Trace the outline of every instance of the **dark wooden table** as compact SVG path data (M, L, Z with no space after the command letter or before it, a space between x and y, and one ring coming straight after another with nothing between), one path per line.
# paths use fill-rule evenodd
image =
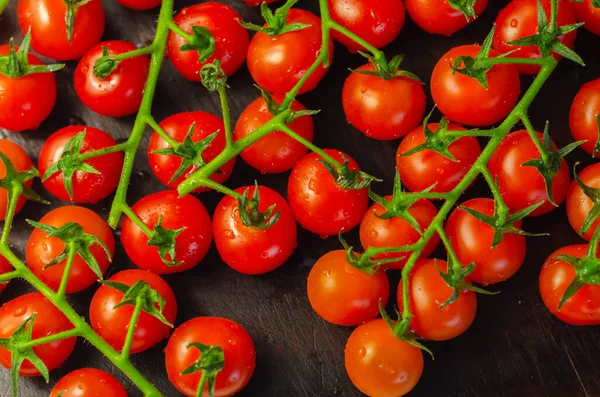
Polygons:
M537 287L539 270L545 258L557 247L583 241L570 229L563 206L545 217L525 220L525 227L532 232L550 232L550 237L528 238L528 254L521 270L510 280L494 288L503 291L497 296L478 296L478 315L472 327L461 337L449 342L427 344L436 353L434 362L427 356L423 378L410 395L417 397L457 396L556 397L600 396L600 328L567 326L556 319L543 306ZM351 397L361 395L346 377L343 360L343 350L351 329L328 324L313 313L306 296L306 278L314 261L328 251L341 247L336 238L323 239L300 230L298 249L285 265L273 273L258 277L241 276L221 262L214 247L199 266L189 272L165 277L176 292L179 306L177 325L196 316L224 316L242 324L254 338L257 350L257 367L251 382L239 396L270 397ZM365 63L359 55L351 55L342 47L336 46L333 66L317 90L301 97L301 102L309 108L323 110L315 117L316 127L315 142L322 147L336 147L352 155L367 172L386 179L374 188L381 194L390 192L398 142L379 142L367 138L347 124L341 106L341 88L350 68ZM600 77L600 38L580 30L576 48L589 66L585 68L563 61L531 108L532 121L541 129L545 120L550 120L552 136L561 147L572 140L568 126L569 106L577 90L584 82ZM100 117L84 107L74 93L71 77L76 63L71 62L57 77L60 89L56 109L38 131L16 134L0 131L1 136L19 142L35 160L44 141L53 131L70 124L85 124L103 129L123 141L132 127L133 118L113 119ZM498 11L507 1L494 2L476 23L450 38L428 35L408 20L398 39L385 50L390 55L401 52L406 54L405 68L414 72L427 82L433 67L442 54L455 45L482 41L491 27ZM159 83L153 113L158 120L179 111L200 110L220 114L218 99L198 84L192 84L178 75L167 60ZM113 0L105 0L107 23L104 39L125 39L142 46L153 38L157 11L141 13L122 8ZM75 351L63 367L52 372L50 386L40 378L22 379L20 396L45 396L56 381L71 370L86 366L98 367L114 374L124 383L133 397L140 393L92 347L80 340ZM167 380L164 364L164 342L153 349L133 357L134 364L168 396L179 395ZM149 171L146 156L147 136L142 144L132 179L129 204L163 187ZM230 99L234 119L258 95L244 67L230 81ZM240 161L227 186L235 187L250 184L254 179L285 194L287 175L261 175ZM10 240L21 257L31 230L24 222L27 217L38 221L50 208L30 202L19 215ZM12 35L18 44L22 36L17 24L15 0L0 18L0 43L7 43ZM93 289L68 297L81 314L87 315L87 306ZM25 292L30 287L16 280L0 296L2 303ZM227 0L244 18L259 22L258 13L238 0ZM133 266L119 246L109 274ZM9 373L3 369L0 373L0 396L8 396L10 392ZM465 195L465 199L488 194L483 183L476 183ZM571 166L576 160L588 165L592 160L579 149L568 158ZM211 211L219 200L218 194L208 193L200 197ZM106 215L111 201L106 200L92 208ZM316 0L302 0L301 5L316 11ZM65 204L44 194L52 203L51 209ZM182 0L175 3L178 10L194 1ZM399 274L390 274L394 292ZM355 231L348 235L351 242L358 243ZM524 89L532 79L522 78ZM439 248L435 256L444 257ZM44 191L36 181L37 191Z

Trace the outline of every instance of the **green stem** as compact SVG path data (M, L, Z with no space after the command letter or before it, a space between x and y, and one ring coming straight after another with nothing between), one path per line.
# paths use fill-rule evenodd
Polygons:
M163 139L173 148L176 148L181 145L181 143L172 138L156 121L150 114L145 117L145 123L149 126Z
M10 0L0 0L0 15L4 11L8 4Z
M496 65L506 64L529 65L536 65L541 66L544 62L544 58L521 58L499 57L492 58L487 58L478 60L478 65L481 65L483 67L490 67Z
M113 153L118 152L126 151L130 145L126 142L120 144L93 151L80 154L79 159L83 161L90 159Z
M224 130L226 142L226 148L231 148L233 144L232 139L232 132L231 127L230 112L226 90L225 86L219 86L218 91L222 112L225 131Z
M0 275L0 282L1 284L5 284L11 280L15 278L17 278L21 276L21 272L19 270L15 270L7 273L1 274Z
M72 241L68 243L69 245L69 251L67 259L65 265L63 273L57 295L58 295L59 299L63 299L65 296L67 286L75 256L76 252L75 242Z
M229 188L210 179L205 179L207 180L200 180L201 186L209 188L222 193L229 196L233 197L235 199L239 199L243 196L241 194Z
M495 200L497 206L497 210L503 218L509 211L508 207L503 200L502 195L496 182L487 167L483 166L484 167L480 167L480 171L487 183L492 193Z
M207 372L203 370L200 378L198 387L196 391L196 397L202 397L206 385L207 379Z
M168 29L172 31L176 34L180 36L185 39L188 43L192 43L194 41L194 37L192 34L188 33L181 28L170 19L170 20L167 21L167 25Z
M6 212L2 234L0 240L0 244L4 246L8 245L9 236L13 221L16 210L18 199L22 192L23 188L21 184L17 182L13 182L11 192L9 203Z
M318 155L332 165L339 169L341 166L341 164L331 156L321 149L295 132L290 127L283 123L282 123L277 126L277 129L283 132L309 149Z
M113 57L116 61L120 61L138 56L145 55L153 53L153 52L155 48L155 42L153 42L153 43L145 47L144 47L124 53L116 55Z
M136 328L142 308L143 303L142 298L138 296L135 303L133 312L131 317L126 336L121 353L122 360L127 360L130 354L131 347L135 333Z
M443 244L446 249L448 257L452 258L452 262L454 274L458 274L462 267L462 265L457 256L447 235L444 230L443 225L436 225L436 230ZM451 271L448 268L447 271Z
M126 204L122 204L121 211L135 224L140 228L145 235L149 238L154 234L154 231L150 229L132 209Z
M370 247L364 252L362 256L372 258L378 255L387 253L408 252L422 249L425 244L425 240L421 239L414 244L408 245L399 246L379 247Z
M72 328L72 329L51 335L29 341L19 345L19 348L23 349L30 348L44 344L76 336L82 336L78 328Z
M524 125L533 142L537 148L540 153L542 160L546 161L548 157L547 152L528 116L526 112L524 112L519 116Z

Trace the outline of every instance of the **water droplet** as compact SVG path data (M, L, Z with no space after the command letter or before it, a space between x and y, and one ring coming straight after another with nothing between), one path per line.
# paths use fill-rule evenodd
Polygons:
M374 239L378 238L378 234L377 230L373 229L372 229L369 234L370 234L370 237Z
M437 168L437 170L436 170L439 175L443 175L445 171L444 169L440 167L441 168Z
M366 87L362 87L360 91L362 92L360 93L364 93L362 94L366 93L367 90Z
M229 341L228 339L228 344L232 346L235 346L237 343L238 342L234 339L230 339Z
M45 253L46 252L49 250L48 244L44 242L43 244L42 242L42 249Z
M361 358L365 356L366 354L366 348L364 347L360 347L358 351L357 352L358 357Z
M26 311L25 308L21 307L18 307L14 312L14 317L17 317L22 316L25 312Z
M84 388L82 384L78 384L77 387L77 389L81 390L85 389Z
M223 230L223 236L228 239L233 239L235 238L235 234L232 230L228 229L224 229L226 230Z
M326 277L330 277L331 273L329 270L323 270L322 273L323 276Z
M513 18L510 22L510 26L513 28L515 28L519 25L519 21L517 19Z

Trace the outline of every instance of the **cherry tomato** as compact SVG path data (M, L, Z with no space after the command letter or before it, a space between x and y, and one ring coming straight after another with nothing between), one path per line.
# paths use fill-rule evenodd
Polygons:
M199 61L198 50L181 51L179 48L187 44L187 40L172 31L169 35L167 45L168 56L176 69L188 80L197 81L201 80L199 73L202 66L216 59L221 62L221 67L225 73L230 76L238 70L244 62L248 48L249 40L247 31L238 22L242 19L237 12L229 6L211 1L185 8L178 13L172 21L187 33L192 33L192 25L207 28L214 37L215 45L214 53L204 62Z
M584 0L581 2L570 2L570 6L575 14L578 21L584 23L583 27L589 31L597 35L600 35L600 8L594 7L592 0Z
M452 7L448 0L406 0L405 4L408 12L412 20L420 27L430 33L450 36L469 25L474 19L467 20L463 12ZM487 6L488 0L476 0L473 5L476 17L477 18L483 13Z
M488 167L491 173L497 180L503 199L513 213L540 202L545 202L533 212L529 216L537 216L545 214L557 208L548 200L545 182L538 170L531 166L522 166L526 162L533 159L538 159L540 155L539 151L525 130L520 130L511 133L505 137L491 157L488 163ZM563 202L566 196L570 181L569 169L564 158L561 162L561 167L554 177L552 184L552 193L555 203L559 205ZM539 139L543 142L542 134L538 132Z
M583 223L592 209L594 205L592 201L583 191L579 186L576 181L573 181L568 191L566 199L566 209L569 222L575 231L579 234ZM595 163L585 168L578 174L579 178L584 185L594 188L600 188L600 163ZM586 240L590 241L595 231L600 223L600 219L596 219L586 233L581 236Z
M425 259L417 262L409 278L409 300L413 317L410 324L411 328L420 336L426 339L437 341L442 341L454 338L465 332L472 324L476 315L477 303L475 293L471 291L461 291L456 301L440 309L440 305L444 303L454 293L437 271L436 266L443 272L447 271L447 261L436 259ZM403 305L402 298L403 286L402 281L398 287L398 306L402 311Z
M328 0L330 15L333 21L344 27L360 37L376 48L381 48L392 42L399 34L404 24L405 18L405 7L401 0ZM335 39L348 47L349 51L356 52L360 50L364 51L364 48L346 36L336 31L332 30L332 34Z
M213 217L213 233L216 246L223 261L239 272L246 274L263 274L271 271L283 265L291 255L297 245L296 234L296 223L290 207L282 196L274 190L263 186L259 186L260 202L258 208L259 212L266 212L273 204L279 215L277 222L273 225L265 229L251 226L245 226L241 221L238 200L226 195L217 207ZM248 197L252 197L255 191L255 186L248 186L234 190L242 195L248 189Z
M538 32L537 12L538 0L512 0L507 6L502 9L498 15L495 23L496 28L493 39L493 48L502 53L517 50L509 55L508 57L537 59L542 57L537 46L524 46L520 47L509 45L509 42L533 35ZM558 0L557 27L574 24L576 20L570 5L566 0ZM558 37L559 41L572 49L576 38L576 31ZM520 73L529 74L536 74L541 68L536 65L515 65ZM548 20L550 20L551 11L550 0L540 0ZM559 60L561 56L553 52L552 55Z
M433 98L439 109L450 121L477 127L491 125L505 118L516 105L520 92L520 81L518 72L514 65L494 65L487 74L488 88L484 88L478 80L458 72L454 72L451 67L458 56L469 56L474 57L480 52L480 47L476 45L465 45L452 48L438 62L433 71L431 79L431 91ZM496 51L492 50L489 57L495 57L500 54Z
M558 306L564 294L576 275L575 269L569 264L555 257L559 255L566 255L581 258L585 256L588 248L587 244L580 244L563 247L551 254L544 264L541 271L539 281L540 292L545 305L554 316L569 324L576 325L595 325L600 324L600 286L596 285L585 285L580 289L568 300L564 304L559 311Z
M56 102L57 90L55 78L53 73L35 73L16 78L13 78L0 74L0 117L0 128L12 131L20 131L37 129L40 124L46 119L51 112ZM34 54L28 54L28 64L33 65L44 65ZM9 55L9 45L0 45L0 56ZM15 46L15 52L19 48Z
M433 186L432 191L437 192L449 192L457 186L471 168L481 153L481 149L479 143L475 137L462 137L453 142L448 149L457 161L453 161L440 154L430 150L423 150L407 156L402 155L408 151L425 142L424 127L420 126L415 129L402 140L397 150L396 165L402 181L406 187L412 191L422 191ZM461 126L450 124L447 130L454 131L465 130ZM428 125L429 129L435 132L440 124L432 123Z
M123 299L123 293L107 285L102 285L95 293L90 304L90 323L95 331L110 345L117 350L121 350L123 346L134 309L134 305L125 305L115 308ZM168 284L160 277L148 271L138 270L124 270L110 277L109 281L122 283L131 286L140 280L145 281L150 287L161 295L165 302L162 314L173 325L177 312L177 305L174 293ZM169 336L171 328L146 312L142 311L136 326L130 353L137 353L147 350Z
M177 273L193 268L206 256L211 244L212 237L210 216L202 203L191 195L180 197L177 192L168 190L149 195L141 199L132 207L133 211L150 229L154 229L160 218L162 227L171 230L185 229L176 237L176 261L181 263L172 267L163 262L156 247L148 246L148 238L138 226L128 218L123 221L122 225L121 241L128 256L136 266L142 269L152 271L159 274ZM168 260L174 261L169 255Z
M251 6L259 6L264 2L268 4L276 1L278 0L244 0L245 3Z
M162 4L162 0L117 0L117 3L129 8L142 11L151 9L159 6Z
M307 152L306 147L281 131L274 131L263 137L241 152L241 157L251 166L264 173L278 173L290 170ZM273 118L264 99L261 97L252 102L240 115L234 130L234 140L237 141L245 137L269 121ZM314 124L311 116L304 116L295 119L289 126L296 133L307 140L312 141L314 130ZM302 104L294 100L290 108L295 112L307 110ZM277 94L273 96L276 103L281 104L285 96Z
M401 397L410 392L417 384L422 374L424 364L423 355L419 348L413 346L395 337L383 319L376 319L360 326L353 331L348 340L345 350L345 364L346 370L352 382L360 391L369 396L376 397Z
M85 160L85 162L93 167L99 172L99 174L76 171L72 178L72 200L64 186L64 176L62 171L54 174L43 182L45 188L56 197L62 200L77 203L96 203L102 200L112 193L117 188L123 165L123 156L121 152L116 152ZM46 140L41 150L38 162L38 168L42 178L49 167L60 159L68 142L81 132L86 132L79 153L85 153L117 145L115 140L105 132L89 126L68 126L57 131Z
M59 310L38 291L20 296L4 304L0 309L0 338L9 338L15 331L19 327L35 313L36 315L33 322L32 340L70 330L73 326L60 310ZM32 347L34 352L44 363L49 371L59 367L69 357L73 350L76 342L75 336ZM19 376L39 376L40 372L26 359L20 368ZM11 352L0 346L0 364L9 370L11 367ZM28 327L32 326L30 321Z
M14 270L11 264L2 256L0 256L0 274L3 274L8 273ZM0 292L2 292L6 287L8 283L9 282L4 282L6 283L0 283Z
M319 259L312 268L309 275L307 288L310 304L317 314L325 320L334 324L348 326L355 326L376 318L379 314L379 301L385 306L388 300L390 287L387 276L384 271L379 271L375 274L370 274L353 267L346 261L346 250L329 251Z
M199 142L216 132L217 134L210 144L202 153L202 158L206 164L211 161L225 149L225 128L222 120L209 113L199 111L178 113L170 116L163 120L160 125L171 138L178 142L182 143L193 125L193 132L190 139L194 142ZM180 156L155 154L154 151L171 147L167 141L155 132L151 136L148 146L148 159L150 167L158 179L169 188L176 189L180 183L200 168L192 164L183 175L171 182L173 176L181 165L182 161ZM221 184L227 180L232 173L235 163L235 157L228 162L216 173L212 175L210 179ZM209 191L208 188L200 187L195 192Z
M292 8L289 12L287 18L287 24L298 23L310 25L309 27L299 30L273 36L258 32L252 38L248 51L247 62L250 73L257 84L268 92L284 94L290 91L308 70L320 54L322 42L321 21L318 17L308 11ZM300 94L313 90L328 70L320 65L311 75L299 91ZM333 54L333 44L330 39L329 46L329 57L331 62Z
M197 317L186 322L177 328L170 338L165 351L166 368L169 379L181 393L189 397L195 397L201 375L201 371L187 375L182 375L183 371L192 365L200 356L199 350L195 348L189 348L189 344L194 342L212 346L218 346L224 351L224 367L216 376L215 397L226 397L234 395L244 388L252 376L256 363L256 355L253 340L244 328L238 324L228 319L212 317ZM205 389L202 396L207 397L209 392Z
M587 83L582 86L573 101L570 112L570 125L571 133L577 141L582 140L586 140L580 147L591 155L599 135L598 117L600 114L600 78ZM600 152L595 155L600 158Z
M98 369L92 368L82 368L69 373L58 381L52 390L49 397L79 397L102 397L106 396L117 397L127 397L127 392L118 380L113 376L108 373Z
M25 151L17 144L11 141L3 139L0 139L0 152L7 156L15 168L17 172L22 172L31 169L34 165ZM9 203L7 190L0 187L0 220L4 220ZM25 204L26 200L25 196L20 196L17 201L15 214L17 213L22 209ZM0 160L0 180L6 176L6 168L4 163ZM31 187L33 180L25 181L26 186Z
M26 261L30 270L47 285L55 291L59 288L66 264L66 260L49 267L45 267L65 250L65 243L55 237L48 237L47 233L36 227L30 236L26 250ZM112 256L114 252L115 242L110 228L103 218L94 212L86 208L77 206L65 206L53 210L45 215L39 222L43 224L59 228L70 222L79 224L83 229L84 233L92 235L104 242ZM67 293L79 292L89 287L97 281L97 277L81 256L75 255L66 288ZM102 247L98 244L93 244L89 249L96 260L103 275L110 265L110 260Z
M341 231L347 232L359 224L368 207L368 188L356 189L347 189L340 187L322 163L320 156L314 153L310 153L298 162L292 171L288 184L288 199L296 220L306 229L323 237L337 234ZM350 170L359 170L358 164L346 154L336 150L326 149L325 152L341 164L345 158L349 160L348 166Z
M348 76L342 90L342 103L347 120L355 127L369 137L382 140L393 140L405 135L416 127L421 121L425 112L426 98L421 83L406 77L396 77L389 80L385 80L377 76L361 74L360 71L374 71L375 67L370 63L362 66Z
M438 212L434 205L428 200L423 199L416 202L407 211L414 217L421 228L421 232L418 231L403 218L399 217L395 217L390 219L381 219L380 217L385 211L384 207L378 203L374 203L370 209L365 213L360 225L360 238L362 246L365 250L371 247L388 247L409 245L415 243L421 238L421 234L430 224ZM375 259L400 258L395 262L384 264L385 268L399 270L403 268L411 252L399 252L397 253L386 253L375 256ZM435 249L439 242L439 237L436 233L426 245L420 257L425 258L429 256ZM391 195L384 198L389 201L391 200Z
M73 60L81 57L95 44L99 42L103 34L105 25L105 16L101 0L92 0L78 6L71 41L68 40L66 23L67 3L63 0L19 0L17 10L19 24L24 35L31 29L31 44L34 51L43 56L58 60Z
M125 41L107 41L98 44L88 51L80 61L75 71L74 78L75 91L82 102L90 109L104 116L113 117L119 117L133 114L137 112L141 103L149 69L149 58L143 55L119 61L117 68L106 78L99 78L95 76L93 69L97 60L103 56L103 49L107 47L110 57L136 50L137 46Z
M445 229L454 250L460 261L465 265L475 263L476 267L468 276L469 280L486 285L503 281L514 275L521 266L525 258L526 248L525 236L514 234L504 234L502 240L496 247L492 248L494 233L492 227L459 208L456 208L446 222ZM487 198L475 198L462 203L460 207L466 207L488 216L494 216L494 200ZM520 229L522 222L518 221L513 225Z

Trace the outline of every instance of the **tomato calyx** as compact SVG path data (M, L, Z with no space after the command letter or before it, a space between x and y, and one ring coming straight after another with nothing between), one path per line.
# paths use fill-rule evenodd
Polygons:
M119 291L123 293L124 295L120 303L114 306L113 310L126 305L139 306L142 311L156 318L166 325L172 328L175 327L166 318L163 314L163 311L166 303L164 298L155 290L151 288L149 284L143 280L139 280L134 284L130 286L124 283L106 280L107 281L101 281L102 284Z
M261 95L267 106L269 113L274 117L278 115L284 111L289 109L291 105L291 101L287 108L282 106L282 104L278 104L269 92L268 92L259 86L255 84L253 85L261 91ZM319 113L321 110L313 110L306 109L302 110L296 111L291 111L290 115L285 119L285 124L290 124L294 122L297 118L307 116L311 116Z
M154 227L154 231L148 240L148 246L153 246L157 248L161 260L168 266L177 266L181 264L181 261L176 261L176 238L186 229L185 227L174 230L167 229L162 226L162 215L161 215ZM169 256L172 259L168 259Z
M344 189L351 190L358 190L369 186L374 181L380 182L382 180L362 171L352 170L349 167L349 159L342 153L343 160L343 164L336 163L335 165L324 159L320 159L318 160L332 176L337 185Z
M448 0L449 5L454 9L462 12L464 15L467 21L474 20L478 16L475 11L474 6L477 0Z
M354 251L353 246L352 248L342 236L343 229L338 234L338 238L343 247L346 252L346 262L351 266L359 270L372 275L377 274L380 270L381 266L404 259L404 257L399 257L378 259L374 259L366 252L362 254L359 254Z
M112 256L110 251L103 241L97 237L91 234L85 233L81 225L70 221L59 228L53 226L40 223L27 219L27 223L33 227L41 230L46 233L48 238L54 237L64 242L65 246L64 250L45 266L44 270L60 263L77 254L83 259L88 266L96 275L102 281L103 275L95 256L90 252L90 247L95 244L100 245L106 254L109 261L112 262Z
M592 225L600 215L600 189L589 186L584 184L580 179L576 171L576 168L579 164L579 162L575 163L573 170L574 172L574 178L577 184L586 196L591 200L593 204L592 208L584 220L578 233L582 236L587 233Z
M402 77L410 79L422 84L423 83L417 75L411 72L404 70L400 70L400 66L405 57L404 54L399 54L395 56L388 62L385 58L385 56L381 57L376 57L368 53L359 50L358 53L368 59L375 68L375 70L362 70L350 69L351 72L360 74L376 76L384 80L390 80L398 77Z
M66 13L65 17L66 25L67 36L69 43L72 43L72 39L74 27L75 26L76 18L79 7L89 3L92 0L63 0L66 5Z
M225 367L225 356L222 348L216 345L207 345L197 342L193 342L187 345L187 349L195 348L200 351L200 357L190 366L180 373L183 375L188 375L198 372L202 372L198 387L196 394L201 396L206 386L208 387L208 393L209 397L213 397L214 395L216 383L216 376Z
M411 318L403 318L397 310L398 322L393 321L383 306L382 302L379 300L379 310L383 320L384 320L390 329L394 337L422 350L426 352L434 359L434 356L431 350L419 342L419 338L410 328L410 324Z
M276 204L272 204L264 213L259 210L260 199L260 195L257 181L255 183L255 187L253 195L250 199L248 196L249 194L249 189L246 189L238 199L239 214L243 225L247 227L254 227L260 229L267 229L276 224L279 219L280 213L276 208Z
M118 66L118 62L114 56L109 56L108 46L102 46L102 56L97 59L93 67L93 71L94 75L98 78L104 79L110 76L117 67Z
M200 63L206 62L209 57L212 56L215 50L215 41L213 36L209 29L205 27L193 25L191 28L192 30L192 35L188 38L188 42L179 48L180 51L189 51L194 50L198 52L199 60Z
M242 21L238 21L244 28L265 34L269 36L275 36L304 29L312 25L300 23L295 23L287 24L287 16L291 8L296 4L298 0L288 0L284 5L275 10L275 12L271 11L266 2L261 3L261 14L266 23L266 27Z
M50 204L49 202L37 194L32 188L29 187L24 183L39 176L39 172L35 167L31 167L29 170L18 172L8 157L4 153L0 152L0 159L5 167L5 177L0 179L0 186L6 190L8 202L12 201L13 190L17 187L23 196L30 200L39 202L45 204Z
M436 270L439 275L453 291L449 298L438 307L441 309L452 304L460 297L461 292L470 291L486 295L494 295L499 292L491 292L479 287L474 286L466 281L469 274L472 273L476 266L473 262L465 266L463 266L453 253L448 255L447 266L447 272L445 273L434 263ZM442 240L446 240L443 237Z
M213 62L206 64L201 68L199 72L203 86L212 92L221 90L229 87L227 84L227 76L221 67L221 61L215 59Z
M0 74L4 75L10 78L17 78L36 73L51 73L64 68L65 64L33 65L29 65L28 54L31 38L30 29L16 52L13 43L13 38L10 39L9 48L9 54L7 55L0 56Z

